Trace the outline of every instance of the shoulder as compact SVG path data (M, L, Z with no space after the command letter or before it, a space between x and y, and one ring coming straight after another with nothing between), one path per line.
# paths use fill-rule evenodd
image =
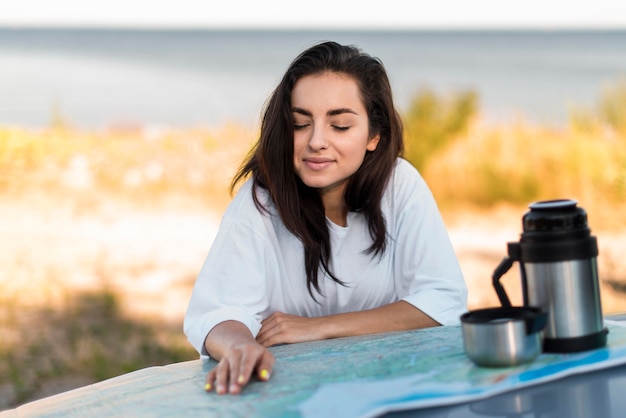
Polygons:
M224 214L224 219L228 219L235 220L240 223L251 224L255 224L271 214L275 211L270 199L266 190L261 188L256 188L256 202L253 196L253 179L247 179L236 193ZM257 200L263 208L257 207Z
M416 168L408 161L402 158L397 158L387 189L387 194L391 194L394 200L399 200L410 199L408 200L418 199L425 194L430 194L430 191L426 183Z
M398 157L395 167L384 194L381 206L389 225L395 225L407 217L413 219L438 213L438 208L430 189L425 181L419 172L411 163L404 159Z
M416 181L415 180L423 181L422 177L418 170L407 160L401 157L398 157L395 163L394 174Z

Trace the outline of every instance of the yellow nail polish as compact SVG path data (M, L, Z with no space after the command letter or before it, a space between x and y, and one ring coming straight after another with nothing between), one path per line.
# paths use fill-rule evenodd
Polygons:
M206 383L204 388L206 392L207 391L210 391L212 387L210 383Z
M263 380L267 380L269 377L269 373L267 369L262 369L259 374L260 378Z
M243 384L245 380L245 377L243 375L239 375L237 381L238 384Z

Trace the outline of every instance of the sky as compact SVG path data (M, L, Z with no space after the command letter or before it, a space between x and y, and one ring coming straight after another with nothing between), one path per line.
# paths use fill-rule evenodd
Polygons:
M293 28L378 29L441 29L510 28L559 29L586 28L598 29L609 28L626 28L626 0L377 0L311 0L307 1L287 0L105 0L0 0L0 25L13 27L34 26L88 26L170 28Z

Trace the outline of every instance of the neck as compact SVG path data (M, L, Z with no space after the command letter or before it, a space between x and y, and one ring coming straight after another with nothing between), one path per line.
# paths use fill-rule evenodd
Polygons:
M348 208L344 199L345 185L342 187L338 187L328 190L320 191L324 207L326 217L339 226L347 226L347 218Z
M347 206L343 209L337 210L330 210L332 211L327 210L325 211L326 215L327 218L337 225L344 227L347 226L347 215L348 211Z

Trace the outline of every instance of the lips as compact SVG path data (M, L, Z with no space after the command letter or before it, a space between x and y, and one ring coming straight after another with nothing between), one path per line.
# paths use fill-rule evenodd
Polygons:
M304 162L308 168L314 171L319 171L323 170L329 166L333 163L333 159L324 158L312 157L310 158L306 158L305 157Z

